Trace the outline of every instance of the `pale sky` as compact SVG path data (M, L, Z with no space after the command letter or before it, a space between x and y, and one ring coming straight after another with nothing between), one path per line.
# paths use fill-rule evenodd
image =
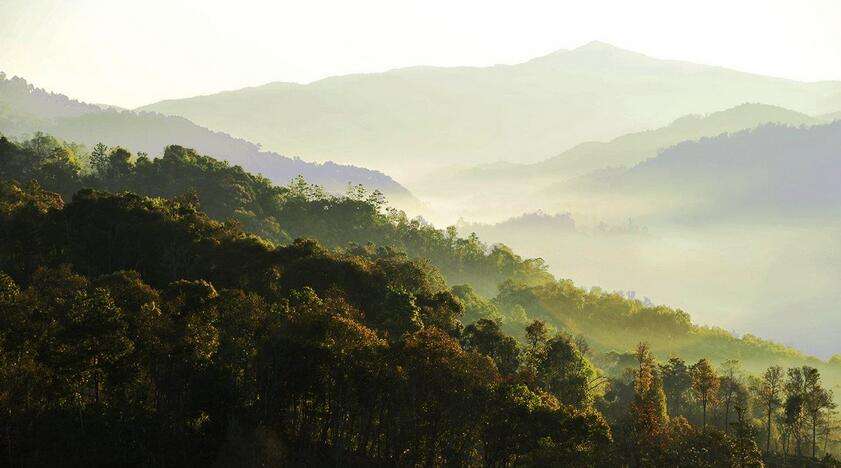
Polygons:
M164 99L203 94L278 81L308 82L332 75L383 70L412 65L487 65L519 62L562 48L573 48L595 39L661 58L679 59L806 81L841 80L841 0L716 0L696 1L654 0L522 1L426 0L422 1L376 0L223 1L209 0L0 0L0 71L22 76L37 85L85 101L133 107Z

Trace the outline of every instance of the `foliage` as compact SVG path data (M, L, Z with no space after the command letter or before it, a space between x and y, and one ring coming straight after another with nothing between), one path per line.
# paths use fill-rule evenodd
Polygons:
M178 146L168 146L160 158L134 157L122 148L113 148L104 156L105 150L98 146L90 157L92 167L83 169L79 156L65 144L51 137L41 135L20 145L0 138L0 177L25 182L36 180L49 190L56 191L67 199L84 186L115 192L126 191L153 197L178 197L195 204L214 219L239 223L245 230L277 243L287 243L296 238L315 238L327 247L342 247L362 256L380 256L374 244L399 250L414 258L423 258L439 269L450 284L469 284L486 295L495 292L498 283L509 279L527 284L538 284L552 280L541 259L523 259L503 245L486 246L476 236L457 238L453 229L439 230L416 219L410 221L404 213L393 209L385 210L383 195L376 191L368 194L362 186L350 187L345 196L330 195L299 177L285 187L274 186L265 178L252 175L239 168Z
M791 366L784 382L781 368L771 367L748 387L739 362L725 362L721 376L705 355L690 367L684 359L706 352L719 359L726 352L753 358L781 356L802 362L802 357L752 338L741 339L694 326L684 312L649 306L598 290L584 291L568 281L543 282L545 271L499 247L489 251L474 237L465 239L382 210L382 197L353 187L345 197L331 197L301 179L284 188L185 149L171 146L159 160L98 147L90 157L45 135L20 146L0 138L0 390L4 460L9 465L264 465L655 466L759 466L764 460L758 449L764 435L767 462L796 455L801 460L832 459L830 446L833 402L816 366ZM504 281L496 298L489 302L470 286L447 286L457 274ZM639 345L634 355L625 352L629 340L641 337L685 353L658 364L656 346ZM408 247L439 256L433 262L405 254ZM401 242L397 248L370 244L365 236ZM290 237L313 231L325 242ZM723 342L732 348L712 350ZM761 433L755 420L767 423Z
M327 463L353 459L368 465L478 464L492 456L512 460L591 461L611 438L606 422L585 404L563 405L536 384L522 391L539 396L539 405L522 412L520 399L508 395L497 365L510 376L518 372L517 343L488 321L461 333L462 304L431 269L392 251L368 257L327 249L313 241L300 240L278 248L233 226L213 221L189 202L82 190L67 204L37 187L3 182L0 227L0 322L0 410L4 415L3 448L9 464L205 465L241 452L253 463ZM499 441L490 426L500 414L519 415L523 432ZM551 381L556 375L536 375L539 381ZM563 366L564 356L554 356L554 366ZM545 422L527 428L532 416Z

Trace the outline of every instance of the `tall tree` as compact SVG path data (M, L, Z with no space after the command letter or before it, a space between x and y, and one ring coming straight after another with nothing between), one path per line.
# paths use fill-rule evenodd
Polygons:
M811 436L812 458L817 458L817 429L825 412L835 407L832 396L832 392L823 387L820 380L821 379L819 371L813 367L803 366L802 371L804 378L804 408L809 420L811 428Z
M784 386L786 396L785 403L785 415L784 420L788 430L787 432L789 436L794 436L795 444L795 453L798 457L802 455L803 429L805 419L807 386L806 379L803 368L796 367L787 369L787 379Z
M683 415L690 397L693 381L691 373L689 368L684 360L678 357L671 357L668 362L660 366L662 377L664 390L667 398L669 413L672 416Z
M549 334L549 330L546 322L539 320L535 320L526 327L526 339L532 352L536 351L541 346L548 340Z
M738 361L734 360L726 360L722 366L722 374L720 378L720 401L724 404L723 425L725 433L729 434L731 412L739 397L741 388L741 380L739 375L740 365Z
M100 142L95 145L92 150L90 156L90 165L92 170L98 175L105 175L107 171L109 161L108 158L108 147Z
M536 363L537 380L541 387L555 396L560 402L580 408L588 407L593 398L590 387L597 373L590 363L581 353L572 339L567 334L559 333L557 335L547 340L543 346L542 352L537 355Z
M637 465L644 466L657 463L660 455L659 451L664 443L668 422L666 399L658 367L647 344L641 342L635 352L639 367L634 371L634 398L630 408L631 414L631 423L637 447L636 453Z
M464 349L470 351L474 350L492 358L501 374L507 376L513 374L519 366L520 349L515 339L502 333L497 322L483 318L465 328L462 339Z
M732 464L740 468L751 467L763 467L761 453L755 442L756 430L750 422L748 409L742 400L734 403L734 411L736 415L736 419L733 424L733 437L734 447Z
M692 381L692 387L696 397L700 400L702 407L702 428L706 430L707 412L708 406L716 401L718 391L720 382L715 370L706 358L702 358L695 364L691 367Z
M752 386L752 390L755 397L762 406L766 419L766 441L765 448L766 454L770 454L772 419L782 402L783 376L783 369L779 366L770 366L762 375L760 379L755 380Z

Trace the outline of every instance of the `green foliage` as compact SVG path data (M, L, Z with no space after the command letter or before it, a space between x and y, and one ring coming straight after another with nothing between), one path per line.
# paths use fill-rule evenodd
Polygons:
M490 320L498 323L502 323L503 317L498 308L493 302L488 300L476 293L474 289L468 285L456 285L452 287L453 294L462 302L464 309L463 321L466 323L472 323L481 320Z
M492 358L499 372L504 376L512 375L519 368L521 351L517 342L514 338L503 333L496 322L488 319L482 319L466 327L462 337L463 347L468 350L474 350Z
M570 280L560 280L535 286L507 282L500 285L500 291L493 301L502 315L502 324L523 316L543 321L548 325L573 335L585 335L588 344L599 357L599 367L618 377L629 364L620 365L610 359L610 353L623 353L634 348L640 339L650 345L652 353L662 359L677 356L686 361L695 361L706 357L711 363L737 359L749 372L761 373L770 365L799 366L806 365L820 369L826 378L834 384L841 382L841 368L838 361L825 362L804 355L793 349L748 334L738 337L722 329L694 325L685 311L664 306L652 306L637 300L629 299L618 293L607 293L596 288L588 290L575 286Z
M641 344L637 346L636 355L638 366L634 373L634 396L630 408L630 426L633 436L634 444L633 455L636 459L638 465L648 465L656 462L662 456L661 452L666 443L668 419L666 398L663 388L661 376L655 360L646 344Z
M498 455L506 459L580 463L594 460L611 438L606 422L585 406L561 406L550 393L540 398L539 408L521 413L518 399L504 398L504 379L519 373L517 341L501 333L495 322L483 321L462 333L463 304L430 266L384 248L365 256L327 249L315 241L299 240L278 248L233 226L213 221L188 201L82 190L67 204L34 185L0 182L0 272L0 314L0 411L4 416L4 457L13 465L206 465L241 452L254 464L337 463L342 460L384 465L477 465ZM520 414L522 433L498 440L490 428L500 414ZM533 412L543 422L527 428ZM555 366L563 366L564 356L555 356ZM527 392L543 392L537 385Z
M331 196L300 178L284 188L174 145L160 159L136 158L123 149L96 148L90 158L47 136L19 145L0 138L0 394L5 454L11 465L116 465L298 464L552 466L630 465L642 466L759 466L758 441L763 434L769 453L773 434L784 459L790 447L802 459L827 456L818 439L829 440L832 398L815 366L792 366L783 385L781 370L772 367L749 389L736 362L725 363L720 377L708 358L803 361L799 354L748 335L740 340L723 331L694 326L683 311L650 306L598 290L584 291L566 280L552 281L539 260L522 260L502 245L488 249L474 236L459 240L452 229L441 231L383 207L382 195L351 186L346 196ZM631 340L642 338L655 344L628 355ZM656 355L668 350L680 355L658 365ZM499 294L491 301L480 295L500 283ZM448 286L456 278L477 286ZM761 435L753 419L768 423Z
M347 196L332 195L298 177L286 187L276 187L266 179L179 146L168 146L160 158L133 157L122 148L108 149L97 145L90 156L93 171L86 175L74 150L50 137L40 136L20 145L0 138L0 178L25 182L36 180L49 190L56 191L67 199L84 186L115 192L126 191L153 197L179 198L200 208L213 219L237 222L245 230L277 243L287 243L296 238L312 238L331 248L344 247L357 254L379 255L376 248L366 246L371 243L405 252L409 257L426 259L442 273L449 284L469 284L485 295L494 294L499 283L509 279L531 285L552 280L541 259L523 259L503 245L487 246L474 235L464 239L456 237L453 230L439 230L416 219L410 221L404 213L393 209L384 210L384 196L377 191L369 193L361 186L351 187Z

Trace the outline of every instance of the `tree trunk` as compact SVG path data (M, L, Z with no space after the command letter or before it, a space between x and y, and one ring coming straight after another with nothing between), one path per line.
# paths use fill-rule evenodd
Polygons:
M769 405L767 413L766 438L766 455L770 455L771 431L772 407Z
M783 447L783 466L785 466L787 457L788 455L788 444L789 434L787 433L786 432L782 439Z
M729 434L729 415L731 402L730 400L730 396L728 395L725 406L725 411L724 428L725 434Z
M826 454L828 450L828 441L830 433L829 423L827 420L826 425L824 437L824 453Z

